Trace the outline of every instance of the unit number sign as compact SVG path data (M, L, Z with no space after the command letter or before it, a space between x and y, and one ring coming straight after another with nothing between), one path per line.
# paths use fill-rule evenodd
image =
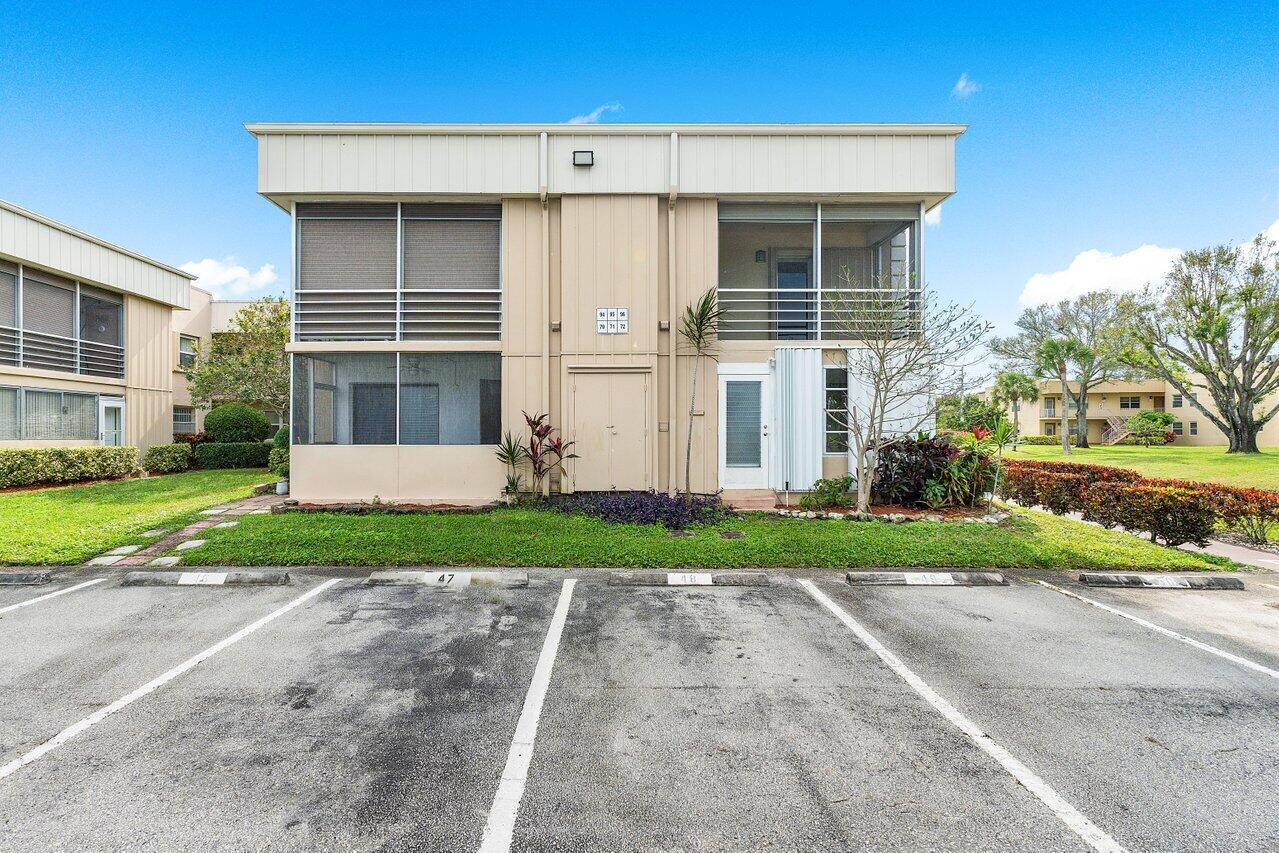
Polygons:
M596 328L597 334L627 334L629 330L629 309L622 307L596 308Z

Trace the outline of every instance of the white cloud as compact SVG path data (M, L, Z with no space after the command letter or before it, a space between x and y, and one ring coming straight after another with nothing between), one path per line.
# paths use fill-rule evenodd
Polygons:
M970 79L965 71L963 72L953 87L951 93L951 98L962 99L966 99L981 90L981 86L975 81Z
M263 264L255 273L237 263L234 257L228 256L220 260L209 258L182 264L179 269L197 276L196 285L210 292L217 298L241 298L252 295L257 295L280 280L273 264Z
M587 113L575 116L567 120L567 124L591 124L598 123L603 115L608 112L616 112L621 110L621 104L617 102L610 102L599 105L594 109Z
M1139 290L1147 283L1157 284L1163 279L1181 253L1179 249L1147 244L1119 255L1092 249L1079 253L1064 270L1048 273L1036 273L1028 279L1019 298L1019 303L1024 306L1053 303L1065 299L1072 299L1091 291L1106 290L1117 292L1131 292ZM1270 239L1279 242L1279 219L1262 232ZM1240 245L1241 249L1247 248L1249 240Z
M941 204L926 212L924 220L926 225L933 226L939 225L941 221Z
M1089 292L1099 290L1130 292L1138 290L1146 284L1160 281L1180 254L1182 250L1147 244L1119 255L1092 249L1079 253L1065 269L1049 273L1036 273L1027 280L1019 299L1021 305L1026 306L1053 303L1065 299L1072 299Z

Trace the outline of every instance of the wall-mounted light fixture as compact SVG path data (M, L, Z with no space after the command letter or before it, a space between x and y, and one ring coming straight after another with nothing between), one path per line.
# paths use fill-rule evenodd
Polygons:
M766 262L767 258L767 251L762 249L755 252L755 261L758 263L762 263Z
M572 161L574 166L589 167L594 165L593 150L576 150L572 152Z

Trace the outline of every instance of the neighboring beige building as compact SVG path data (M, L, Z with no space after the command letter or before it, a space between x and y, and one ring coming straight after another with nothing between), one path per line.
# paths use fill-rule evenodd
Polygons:
M171 441L174 354L170 336L173 311L189 306L191 275L0 200L0 447L84 446L97 444L147 446Z
M172 433L177 434L202 432L205 411L193 405L187 384L186 367L194 363L199 353L209 353L214 336L231 330L234 314L251 302L247 300L215 300L209 292L192 285L190 308L173 312L173 346L174 350L173 379ZM280 418L278 413L267 412L274 428L278 428Z
M1105 382L1091 388L1087 400L1087 420L1089 444L1110 443L1124 436L1123 422L1141 411L1167 411L1175 417L1172 427L1177 436L1176 445L1228 445L1228 439L1209 419L1170 385L1160 380ZM1054 380L1039 382L1040 396L1038 402L1021 404L1018 427L1022 435L1058 435L1062 405L1060 383ZM1259 433L1258 442L1260 446L1279 446L1279 421L1272 421ZM1067 400L1068 423L1073 433L1078 408L1073 397ZM1206 404L1213 405L1206 391L1200 391ZM1070 383L1072 393L1077 392L1078 384ZM988 398L994 393L989 390L985 393Z
M954 144L964 127L952 125L765 125L574 126L249 124L259 148L259 192L293 218L294 394L292 409L292 492L300 499L492 499L505 480L493 448L505 430L525 435L522 412L547 412L577 453L560 485L564 491L682 488L692 358L676 351L679 315L704 292L717 287L725 310L718 361L703 358L692 430L695 491L762 492L808 489L819 476L845 472L847 435L827 425L826 406L840 406L849 393L844 348L817 309L821 292L837 289L840 268L914 287L923 279L923 216L954 192Z

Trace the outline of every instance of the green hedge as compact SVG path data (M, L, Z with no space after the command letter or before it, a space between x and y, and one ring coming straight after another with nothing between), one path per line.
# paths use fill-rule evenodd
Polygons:
M1038 446L1060 446L1061 440L1059 436L1036 435L1021 435L1018 439L1019 444ZM1069 445L1076 445L1076 435L1072 432L1069 436Z
M270 450L269 459L269 468L272 473L284 479L289 478L289 451L288 447L274 447Z
M206 469L245 468L264 468L268 466L271 446L264 442L229 442L225 443L213 442L195 445L194 450L199 467Z
M255 442L265 439L271 434L269 421L262 413L243 403L228 403L216 407L205 416L204 431L211 436L214 442L223 443L242 443Z
M0 449L0 488L65 483L89 480L112 479L128 476L137 469L138 451L133 447L92 447Z
M288 450L289 445L290 431L288 426L282 426L275 432L273 443L275 448Z
M191 445L187 443L175 443L173 444L155 445L147 449L143 457L142 466L147 472L155 474L173 473L185 471L190 468L193 454Z

